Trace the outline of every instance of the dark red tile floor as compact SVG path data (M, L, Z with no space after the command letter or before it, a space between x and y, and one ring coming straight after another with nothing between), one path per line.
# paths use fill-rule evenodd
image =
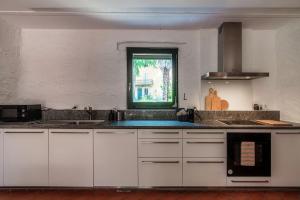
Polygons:
M147 191L149 190L143 191L140 190L128 192L117 192L114 190L31 190L27 191L23 190L2 190L0 193L0 200L236 200L234 199L241 200L300 200L300 192L293 191L289 192L259 191Z

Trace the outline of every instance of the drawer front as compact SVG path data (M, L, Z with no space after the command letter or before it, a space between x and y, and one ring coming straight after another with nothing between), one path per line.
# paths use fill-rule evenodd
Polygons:
M182 157L182 139L139 139L138 144L138 153L139 157Z
M226 150L225 139L183 139L183 157L226 157Z
M183 161L183 186L197 186L195 187L202 186L225 186L226 184L226 166L225 159L223 158L184 158Z
M211 139L224 139L225 137L225 132L222 130L197 130L191 129L193 130L183 130L183 138L201 138L206 139L204 138Z
M266 187L271 186L271 178L269 177L227 177L227 186L244 187Z
M138 132L138 138L182 138L182 130L180 129L139 129Z
M158 187L177 186L181 186L182 184L182 159L180 158L143 158L139 159L139 186L142 187Z

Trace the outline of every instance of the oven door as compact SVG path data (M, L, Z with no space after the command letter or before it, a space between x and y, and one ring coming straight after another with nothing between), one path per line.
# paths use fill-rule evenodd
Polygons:
M271 176L271 133L227 133L227 176L244 176L248 177L253 176L262 176L266 177Z

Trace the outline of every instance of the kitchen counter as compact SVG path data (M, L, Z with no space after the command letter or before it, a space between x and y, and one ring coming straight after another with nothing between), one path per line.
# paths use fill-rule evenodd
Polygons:
M110 122L106 122L94 124L82 124L78 125L61 121L47 121L25 122L0 122L0 128L18 128L22 129L30 128L45 129L43 128L50 129L300 129L300 123L292 123L291 122L292 126L282 126L260 125L227 125L220 122L216 120L206 121L199 123L182 122L178 121L158 120L124 120L126 121Z

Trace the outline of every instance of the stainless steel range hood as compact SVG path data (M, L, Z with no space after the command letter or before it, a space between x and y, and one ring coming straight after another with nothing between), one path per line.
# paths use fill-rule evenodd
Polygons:
M269 77L269 73L265 72L243 72L242 69L242 23L238 22L225 22L219 27L218 38L218 72L208 72L202 76L202 80L248 80L265 77Z

